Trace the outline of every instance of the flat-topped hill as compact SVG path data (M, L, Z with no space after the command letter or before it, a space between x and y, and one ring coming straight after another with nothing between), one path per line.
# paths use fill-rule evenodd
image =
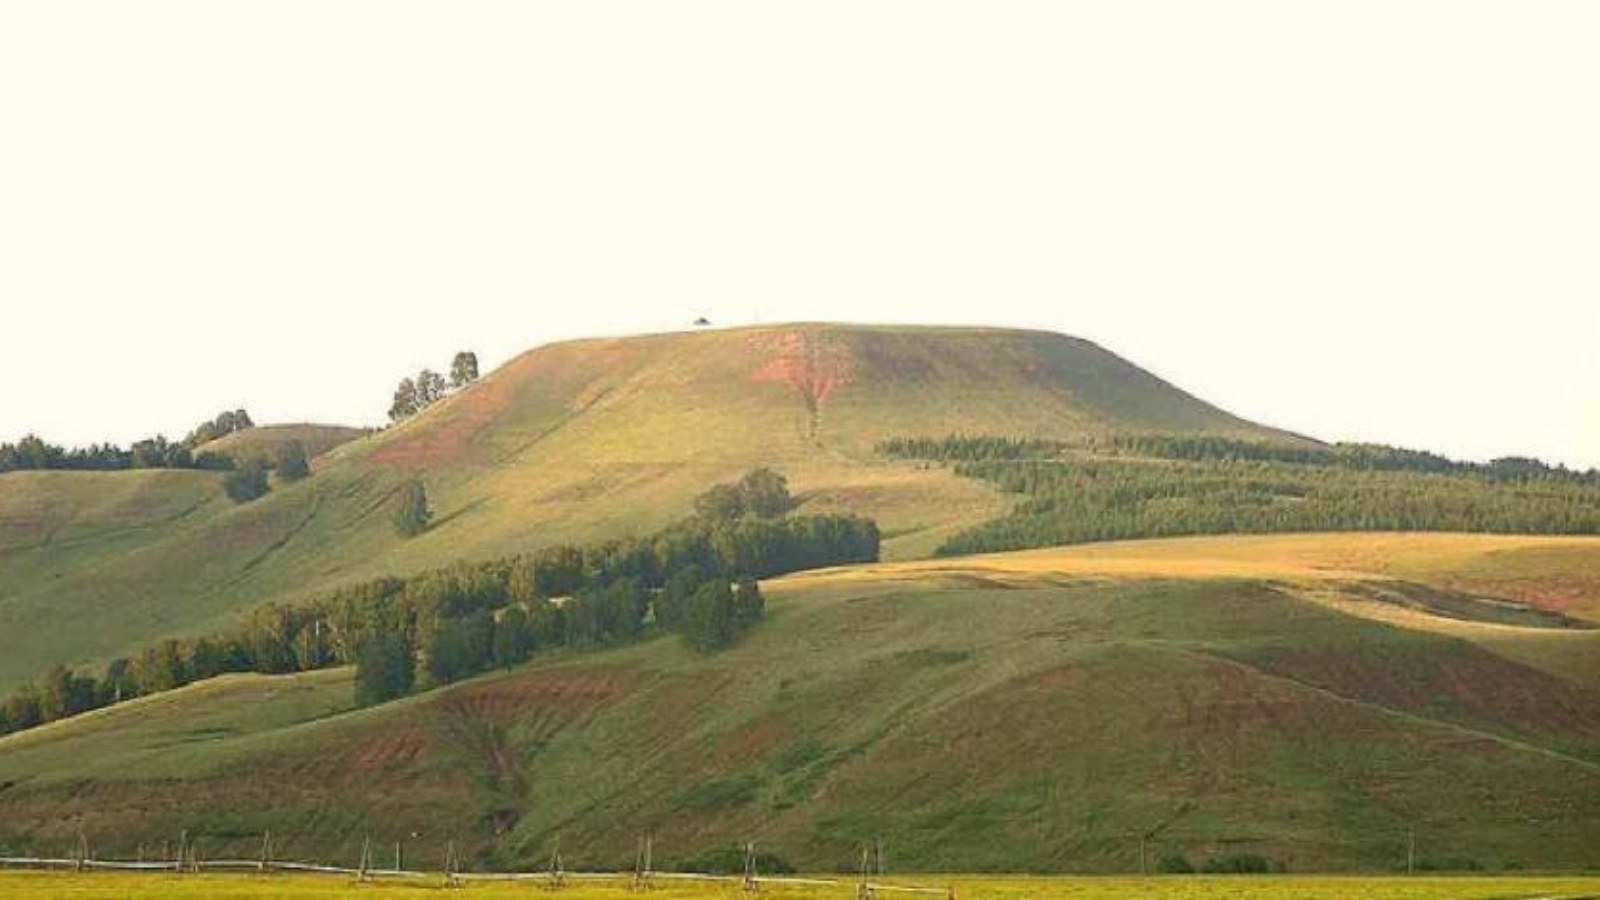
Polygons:
M697 492L755 466L774 466L789 476L807 511L854 511L879 520L890 557L923 557L951 533L998 515L1006 502L987 486L912 462L885 460L872 452L876 442L908 434L983 433L1075 440L1131 431L1196 432L1298 441L1242 420L1185 393L1091 342L1052 333L997 329L800 324L561 342L533 349L397 426L366 436L297 426L246 430L211 446L241 454L268 450L275 440L298 439L317 457L315 476L238 507L218 497L219 474L192 472L161 479L145 473L16 473L0 477L0 494L27 493L0 508L56 509L60 534L87 532L74 547L20 538L21 520L0 521L0 630L28 637L0 659L0 690L55 663L95 664L164 636L201 633L262 602L301 598L333 585L568 542L647 533L686 515ZM404 541L391 529L386 511L399 484L412 478L424 483L436 522L424 536ZM93 478L96 496L138 495L134 521L114 527L78 500L58 506ZM183 491L165 501L134 483Z

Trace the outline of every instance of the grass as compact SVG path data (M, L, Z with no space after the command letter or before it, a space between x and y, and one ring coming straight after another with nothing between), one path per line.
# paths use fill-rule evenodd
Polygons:
M1600 891L1600 878L1533 876L1471 877L1321 877L1314 876L1101 878L1091 877L1021 878L963 876L951 878L937 877L919 882L952 887L962 900L1129 900L1154 897L1175 900L1276 900L1289 897L1298 900L1504 900L1508 898L1590 898ZM440 896L438 885L357 884L345 877L261 876L22 873L0 873L0 892L20 900L123 898L318 898L356 895L377 898L419 898ZM737 886L659 884L649 895L664 900L747 897ZM853 887L807 887L767 885L763 895L796 900L838 900L855 896ZM601 900L638 895L621 885L570 885L558 894L573 900ZM448 892L450 897L485 898L528 896L528 885L479 884Z
M873 444L894 434L963 431L1081 436L1125 427L1265 433L1174 389L1092 344L1057 335L986 329L777 326L561 343L530 351L403 425L336 445L315 460L315 477L239 507L218 499L215 473L180 473L185 479L150 479L146 473L16 473L0 476L0 632L28 636L0 653L0 693L58 663L96 667L163 637L213 632L262 602L296 600L347 582L525 551L552 543L648 533L687 514L694 495L755 465L773 465L789 475L811 511L848 509L874 516L889 537L884 552L895 559L926 555L951 533L1001 514L1007 504L985 486L942 471L876 458ZM434 529L410 541L394 535L385 509L399 482L423 479L436 516ZM288 426L252 429L220 440L212 449L245 449L288 434L321 446L350 436ZM127 495L129 509L101 501Z
M259 426L232 433L210 442L199 448L195 452L214 452L240 460L254 458L275 459L280 450L292 442L300 442L309 458L314 458L370 433L370 429L331 425L305 424L284 424Z
M557 834L572 865L628 866L640 831L656 831L658 859L669 866L748 838L800 868L848 870L862 840L885 840L898 867L962 871L1127 871L1137 867L1137 833L1182 812L1155 852L1182 851L1192 859L1255 852L1298 870L1391 870L1404 859L1406 832L1415 828L1423 863L1468 860L1487 869L1591 867L1600 830L1600 684L1589 670L1544 661L1555 638L1589 642L1600 632L1471 622L1337 594L1352 579L1386 579L1389 567L1552 546L1540 539L1333 535L1159 542L864 567L769 581L770 619L727 653L704 658L665 638L596 654L553 658L372 709L351 710L348 672L225 679L0 740L0 850L63 851L82 829L106 855L128 855L189 829L213 855L252 852L265 828L281 838L285 855L354 862L362 837L413 842L415 864L436 867L448 839L481 864L537 868Z

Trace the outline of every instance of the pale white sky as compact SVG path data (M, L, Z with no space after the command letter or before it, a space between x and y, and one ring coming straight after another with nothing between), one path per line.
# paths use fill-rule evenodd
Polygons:
M0 440L33 431L66 443L181 433L220 409L244 405L261 421L381 422L395 380L427 363L442 369L457 348L475 348L488 367L549 339L680 327L701 313L724 325L801 319L1028 325L1088 337L1234 413L1328 439L1373 439L1477 458L1513 453L1600 467L1600 4L1587 2L941 2L667 3L159 2L0 2Z

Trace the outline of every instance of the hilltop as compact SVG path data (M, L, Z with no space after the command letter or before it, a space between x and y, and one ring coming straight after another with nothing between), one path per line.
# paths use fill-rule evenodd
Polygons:
M256 426L237 431L196 447L196 453L213 452L238 460L254 458L274 459L290 444L299 442L308 457L315 458L349 442L369 434L372 430L345 426L303 423Z
M276 677L228 676L0 739L0 846L59 847L83 831L103 853L131 855L186 828L214 855L250 855L269 827L284 855L354 861L365 835L382 846L404 839L417 865L435 865L449 839L479 864L539 867L558 834L570 865L628 866L639 833L655 833L658 863L675 866L746 839L804 869L849 869L862 842L884 841L898 871L1136 870L1139 833L1167 822L1151 852L1189 857L1257 853L1299 871L1397 868L1413 831L1422 865L1547 868L1593 865L1600 787L1600 620L1600 538L1322 534L1148 541L815 571L768 582L769 618L729 651L705 658L666 638L593 654L561 655L373 708L353 710L348 669Z
M877 442L904 434L986 433L1077 440L1126 432L1189 432L1300 442L1218 410L1090 342L1051 333L983 328L881 327L802 324L563 342L533 349L411 419L362 438L341 430L287 431L318 455L315 476L238 507L220 497L220 474L204 472L18 472L0 477L0 632L28 637L0 659L0 691L54 663L94 665L166 636L204 633L265 602L296 600L338 584L570 542L649 532L686 515L694 495L755 465L777 466L789 476L807 512L852 511L875 517L884 529L889 557L925 557L948 536L1004 512L1005 498L984 485L917 462L882 459L872 451ZM401 482L423 481L437 519L428 534L408 542L392 533L385 510ZM256 427L219 440L211 448L252 453L286 432Z

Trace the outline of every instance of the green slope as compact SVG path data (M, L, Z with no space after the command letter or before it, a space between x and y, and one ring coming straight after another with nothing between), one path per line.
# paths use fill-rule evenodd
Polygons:
M696 492L758 464L782 468L813 511L853 510L878 518L891 556L925 556L950 533L1001 513L1005 503L985 486L920 466L877 459L871 447L886 436L961 431L1071 438L1123 430L1197 430L1275 436L1185 394L1092 343L1047 333L999 330L794 325L560 343L528 352L401 426L341 444L317 458L315 477L238 508L213 498L217 476L179 472L186 486L169 498L138 501L159 509L138 522L138 532L60 552L38 549L32 509L52 509L55 533L102 532L117 518L92 504L62 498L138 492L148 473L18 473L0 476L0 549L0 569L0 626L15 638L0 656L0 692L56 663L96 665L165 636L203 633L268 600L291 600L366 577L413 572L467 558L503 555L549 544L654 530L685 515ZM435 528L419 539L401 541L390 530L386 507L398 484L413 477L424 480L437 516ZM278 432L253 428L217 443L247 448ZM196 490L211 499L196 507Z
M196 448L196 452L214 452L239 460L258 458L273 460L287 445L297 442L304 448L308 457L315 458L349 442L369 434L371 430L344 426L309 424L283 424L258 426L229 434Z
M1553 641L1600 653L1600 631L1510 626L1393 607L1345 586L1394 579L1392 570L1456 556L1427 577L1442 583L1497 552L1562 547L1600 560L1600 542L1503 539L1494 547L1455 537L1298 536L1114 546L825 572L770 583L770 618L730 651L707 659L664 639L593 655L561 657L368 710L350 711L348 673L231 678L0 739L0 845L58 846L83 829L108 854L190 829L215 853L249 852L268 827L291 855L354 858L362 839L409 841L419 862L453 839L481 862L538 866L557 834L571 863L626 865L640 832L655 832L659 857L674 862L747 838L805 868L848 868L861 841L883 839L900 870L1126 870L1136 865L1139 832L1180 813L1158 844L1193 856L1257 852L1301 869L1394 867L1413 828L1425 860L1470 859L1487 866L1574 867L1593 863L1600 804L1600 682L1592 672L1540 661Z

